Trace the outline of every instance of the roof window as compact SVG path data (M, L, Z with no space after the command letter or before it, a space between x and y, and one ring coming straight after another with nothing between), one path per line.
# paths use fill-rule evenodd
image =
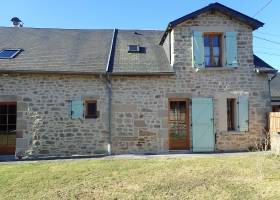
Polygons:
M129 53L140 52L140 49L139 45L129 45L128 47L128 51Z
M146 48L144 47L142 47L138 45L128 45L128 53L146 53Z
M22 50L23 49L2 49L0 52L0 59L11 59L16 57Z

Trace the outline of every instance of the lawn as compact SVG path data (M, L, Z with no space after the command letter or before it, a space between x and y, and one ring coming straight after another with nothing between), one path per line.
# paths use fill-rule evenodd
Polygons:
M246 156L225 156L221 157L213 156L208 157L176 158L159 158L135 160L87 160L65 161L45 161L20 164L0 164L0 199L92 199L212 199L219 199L223 200L230 199L280 199L280 159L274 156L254 155Z

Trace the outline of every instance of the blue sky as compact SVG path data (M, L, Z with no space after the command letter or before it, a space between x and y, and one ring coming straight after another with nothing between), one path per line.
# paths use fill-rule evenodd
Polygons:
M153 29L164 30L169 22L175 19L214 2L209 0L174 0L170 1L164 0L140 0L136 1L130 0L14 0L12 1L1 1L0 14L0 26L10 26L10 19L15 16L21 18L25 27L41 27L64 28L78 28L93 29L98 28L145 29ZM274 43L254 38L254 53L276 68L280 70L280 27L278 21L280 2L279 0L272 0L272 2L263 10L254 17L265 23L265 26L255 31L254 35L266 39L277 42ZM252 16L270 1L268 0L222 0L218 2L250 16Z

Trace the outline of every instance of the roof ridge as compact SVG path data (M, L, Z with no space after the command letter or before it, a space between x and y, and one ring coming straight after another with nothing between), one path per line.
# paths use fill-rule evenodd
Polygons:
M44 28L46 27L19 27L21 28L14 27L10 27L0 26L0 29L9 29L14 30L12 29L17 30L58 30L65 31L63 30L68 31L66 30L73 31L96 31L94 30L99 31L113 31L114 29L115 28L107 29L86 29L70 28L57 28L53 27L55 28L48 27Z

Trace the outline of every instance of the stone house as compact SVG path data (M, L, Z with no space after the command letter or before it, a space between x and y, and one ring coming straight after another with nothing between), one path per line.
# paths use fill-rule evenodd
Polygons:
M6 27L0 28L0 103L0 154L12 153L18 157L27 156L61 156L136 153L166 153L174 151L193 152L236 151L246 150L259 143L265 138L264 129L266 122L265 114L271 110L268 79L269 74L276 73L274 69L262 64L256 64L252 46L252 32L265 24L218 3L214 3L169 23L166 31L142 30L77 30Z

